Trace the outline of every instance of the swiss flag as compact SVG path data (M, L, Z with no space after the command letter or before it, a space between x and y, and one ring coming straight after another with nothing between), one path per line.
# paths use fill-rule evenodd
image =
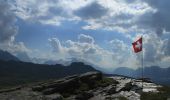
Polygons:
M132 43L133 47L135 53L137 53L141 51L142 51L142 37L140 38L136 41Z

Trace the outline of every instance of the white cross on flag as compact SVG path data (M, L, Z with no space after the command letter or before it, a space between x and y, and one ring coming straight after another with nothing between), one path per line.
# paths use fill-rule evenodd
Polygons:
M137 53L141 51L142 51L142 37L140 38L136 41L132 43L133 47L135 53Z

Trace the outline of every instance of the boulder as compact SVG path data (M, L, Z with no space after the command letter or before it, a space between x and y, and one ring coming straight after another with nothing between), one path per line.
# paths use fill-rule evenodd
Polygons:
M78 77L76 76L72 77L74 76L70 77L68 77L55 81L45 83L36 85L37 86L33 86L32 89L34 91L39 91L40 92L45 90L58 88L69 87L67 85L71 86L69 85L74 86L76 84L78 84Z
M57 84L54 85L56 86L50 87L52 86L48 86L48 88L42 91L44 95L45 94L46 95L55 93L56 92L60 92L58 93L63 92L72 88L77 88L79 84L79 82L78 78L72 78L74 79L69 79Z
M98 72L90 72L83 74L79 76L76 75L67 77L64 78L56 81L51 81L46 83L40 84L36 86L32 87L32 88L33 91L37 91L41 92L45 95L47 95L57 93L69 92L69 93L78 88L79 88L80 85L84 83L87 84L88 84L89 87L94 87L92 86L96 84L93 84L97 81L102 79L102 73Z

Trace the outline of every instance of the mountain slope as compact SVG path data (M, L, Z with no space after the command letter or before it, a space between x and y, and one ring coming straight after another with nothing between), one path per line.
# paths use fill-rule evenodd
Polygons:
M72 64L68 66L64 66L59 64L53 65L48 65L36 64L23 62L7 61L0 61L0 86L3 87L3 85L16 85L25 83L30 82L38 81L56 78L60 78L71 75L75 74L79 74L91 71L96 71L95 69L90 66L80 62L72 63Z
M26 54L28 53L23 52L19 52L19 54L18 52L16 56L21 60L19 61L27 62L31 62L31 58Z
M121 76L105 77L99 72L89 72L79 75L75 75L67 77L57 80L49 80L36 83L32 84L15 87L6 89L0 90L0 100L24 100L75 100L169 100L168 97L169 99L170 88L168 87L164 87L151 82L143 82L143 89L141 85L141 80L134 79Z
M12 60L15 61L19 61L19 59L8 52L6 51L0 50L0 60L8 61Z

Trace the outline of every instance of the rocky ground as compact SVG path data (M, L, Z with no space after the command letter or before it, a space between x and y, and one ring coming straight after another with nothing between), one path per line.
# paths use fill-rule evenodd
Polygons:
M145 92L146 93L151 93L149 92L156 93L160 91L156 88L161 87L161 86L148 81L143 83L144 88L143 89L141 88L142 84L141 85L141 80L134 79L121 76L105 77L104 78L100 72L90 72L80 75L76 75L57 80L52 80L44 82L40 82L33 85L28 85L16 87L11 89L1 90L0 93L0 100L140 100L141 93Z

